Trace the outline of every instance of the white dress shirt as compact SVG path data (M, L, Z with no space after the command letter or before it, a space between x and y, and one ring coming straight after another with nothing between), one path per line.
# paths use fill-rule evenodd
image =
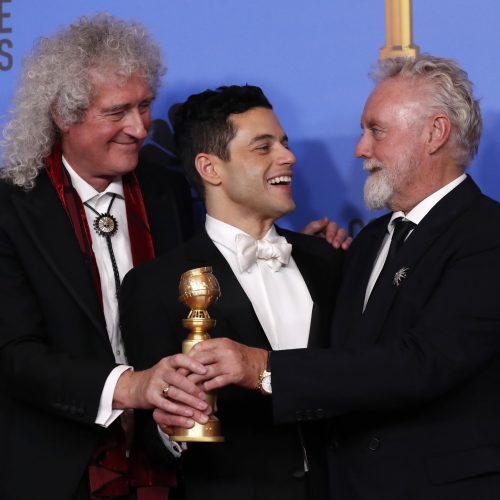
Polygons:
M264 261L259 259L244 272L240 272L236 258L236 248L235 239L238 234L247 234L239 229L207 215L205 227L209 236L226 260L250 301L273 350L299 348L307 347L310 327L313 304L308 288L294 260L291 256L288 265L284 265L277 271L273 271ZM263 239L267 239L279 236L273 225Z
M63 156L63 163L69 175L73 186L83 203L92 241L92 246L95 256L100 278L104 313L107 331L116 362L121 365L112 370L107 379L102 392L98 411L95 423L107 427L121 414L123 410L112 410L112 404L114 391L119 377L125 371L132 368L127 363L124 346L119 326L118 306L115 280L106 238L97 234L93 226L93 222L97 216L85 203L87 203L100 213L106 213L114 193L116 196L111 209L111 213L118 222L118 231L111 238L114 253L121 280L133 266L123 188L121 177L117 177L103 192L98 192L77 174Z
M394 229L394 220L401 217L418 225L436 204L445 196L467 178L466 174L462 174L457 178L429 196L416 205L411 211L406 214L400 211L393 212L387 228L387 233L379 250L366 290L363 310L364 310L380 273L384 265L389 249ZM414 229L408 233L408 238Z
M127 360L119 324L118 300L116 294L116 283L106 238L98 235L93 226L93 222L97 216L85 203L91 206L99 213L106 213L113 195L116 195L110 212L118 222L118 230L111 238L115 258L121 280L133 265L122 179L118 176L102 193L98 192L77 174L63 156L63 163L69 173L72 184L83 203L92 241L92 245L100 277L104 313L107 331L116 362L120 364L111 371L107 378L102 391L95 423L104 427L109 427L124 411L112 408L113 396L119 378L123 372L133 368L127 365ZM171 451L174 456L180 456L182 450L178 443L173 442L158 428L158 432L165 446ZM127 410L125 417L127 422L121 425L130 425L133 415L132 410Z

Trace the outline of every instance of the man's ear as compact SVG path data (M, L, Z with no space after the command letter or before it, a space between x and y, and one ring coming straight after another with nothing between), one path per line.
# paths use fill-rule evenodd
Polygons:
M428 150L429 154L434 154L440 150L448 141L451 131L451 121L447 115L434 115L430 120L428 138Z
M220 185L221 181L218 171L218 164L220 161L216 155L204 153L198 153L195 158L194 163L197 170L203 181L211 185Z
M54 110L52 110L51 113L52 118L55 124L60 131L62 133L68 132L67 131L69 127L67 126L69 125L64 124L60 117L56 114Z

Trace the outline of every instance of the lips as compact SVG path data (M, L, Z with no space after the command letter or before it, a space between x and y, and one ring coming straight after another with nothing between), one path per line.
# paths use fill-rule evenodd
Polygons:
M140 143L137 141L124 142L116 141L111 141L115 144L120 146L129 147L135 146L136 147L140 147L141 143Z
M363 169L369 173L374 173L380 170L384 169L384 167L383 163L377 160L373 159L369 159L364 161L363 165Z

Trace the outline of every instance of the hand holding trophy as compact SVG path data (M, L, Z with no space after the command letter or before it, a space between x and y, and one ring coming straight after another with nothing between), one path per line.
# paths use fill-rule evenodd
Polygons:
M189 330L189 334L182 344L182 353L187 354L193 346L197 343L210 338L208 331L216 325L216 320L211 318L207 310L209 306L217 301L220 296L220 289L218 281L212 273L212 267L203 267L190 270L182 274L179 285L179 298L190 310L189 316L182 321L184 327ZM178 427L174 428L174 435L170 436L173 441L188 442L223 442L224 438L221 434L221 424L218 418L213 413L206 424L196 422L192 428L188 429ZM207 403L216 411L216 394L212 392L207 395Z

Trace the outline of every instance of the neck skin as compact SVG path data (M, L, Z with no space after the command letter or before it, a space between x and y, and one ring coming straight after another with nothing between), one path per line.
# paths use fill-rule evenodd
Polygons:
M236 214L234 210L230 211L222 209L217 210L206 200L207 213L212 217L237 228L258 240L262 239L268 232L274 223L276 219L272 218L263 219L254 217L256 215L248 211L240 210Z
M72 162L71 158L66 155L63 147L63 154L65 158L79 176L99 193L105 191L108 186L115 180L115 176L96 176L88 175L87 172L83 171L73 162Z
M460 167L450 160L446 161L442 158L432 157L427 162L417 166L419 174L415 176L412 180L394 193L387 205L392 212L401 211L406 214L422 201L464 173L464 168Z

